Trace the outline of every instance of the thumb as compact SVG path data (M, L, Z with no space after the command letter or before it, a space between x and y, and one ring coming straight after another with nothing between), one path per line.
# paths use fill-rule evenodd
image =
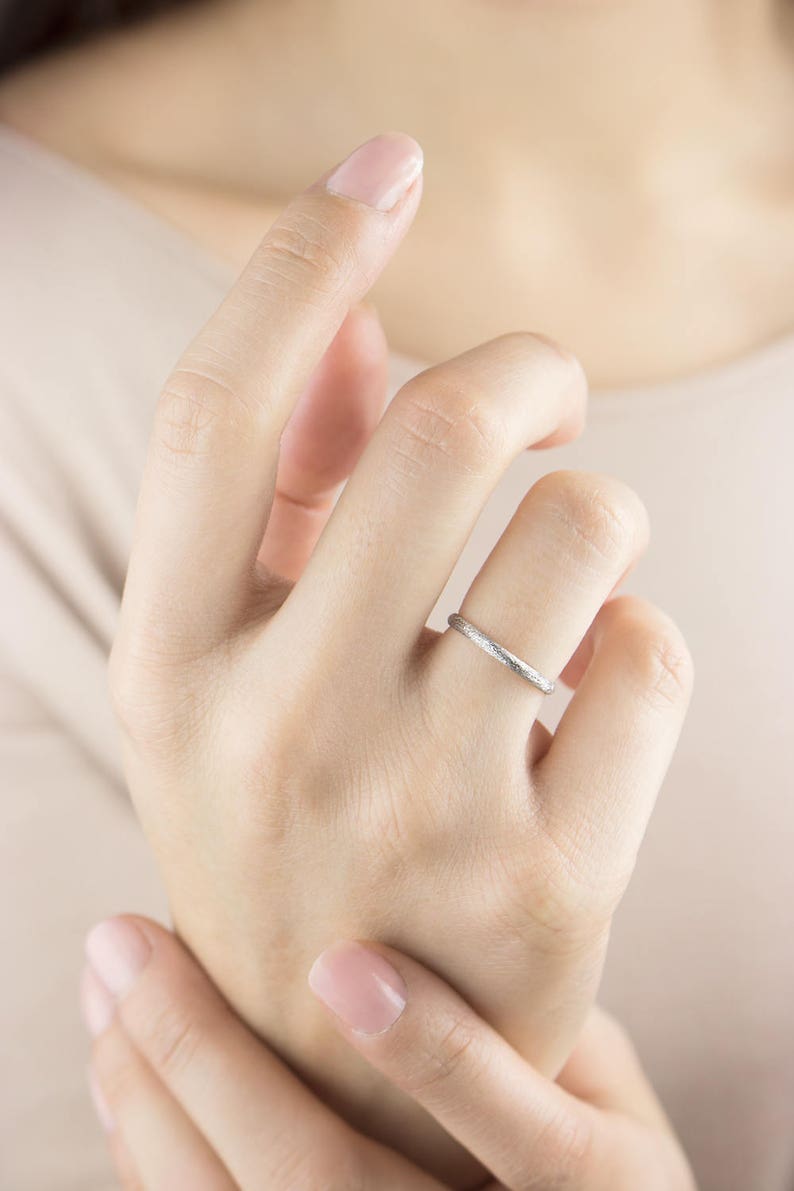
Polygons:
M496 1177L500 1190L548 1187L598 1191L694 1191L694 1183L682 1151L665 1124L648 1082L640 1078L637 1061L622 1038L618 1072L586 1071L585 1055L580 1056L578 1071L568 1071L569 1083L597 1088L596 1102L587 1102L536 1071L448 985L417 962L381 944L344 940L325 948L308 974L310 989L330 1012L337 1030L360 1055L423 1108ZM589 1060L611 1066L618 1027L601 1014L589 1046Z
M298 579L332 510L339 485L349 476L381 417L386 395L388 372L388 344L376 310L371 304L361 303L352 308L309 381L282 435L274 500L258 559L269 570L293 580Z

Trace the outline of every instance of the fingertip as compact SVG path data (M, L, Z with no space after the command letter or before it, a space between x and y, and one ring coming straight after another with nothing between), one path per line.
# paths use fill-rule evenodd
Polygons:
M575 398L571 401L569 409L559 426L547 437L529 446L527 450L544 450L565 445L574 441L583 433L586 427L587 409L586 395L583 399Z
M308 976L309 987L315 996L346 1026L357 1034L372 1036L382 1034L391 1028L400 1017L407 1003L408 991L404 979L382 954L356 941L339 941L324 950L314 962Z
M423 170L424 158L422 147L414 137L400 131L380 133L362 143L328 174L322 179L325 189L335 195L362 203L382 213L390 213L410 191Z
M85 942L86 959L100 980L114 997L123 997L130 989L151 957L152 945L147 936L131 918L121 916L100 921L88 932Z
M549 336L534 331L534 336L551 348L566 371L566 382L565 389L568 401L566 411L559 424L549 436L531 445L528 450L547 449L572 442L582 434L586 426L589 395L589 384L586 372L577 355Z

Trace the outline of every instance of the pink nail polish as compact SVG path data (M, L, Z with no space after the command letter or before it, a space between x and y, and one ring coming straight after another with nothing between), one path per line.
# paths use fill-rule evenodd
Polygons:
M309 985L317 997L350 1028L359 1033L370 1035L383 1033L394 1025L404 1010L407 999L407 988L401 976L380 954L357 943L345 941L337 943L328 948L317 958L309 974Z
M113 1018L115 1010L114 998L88 964L84 970L81 983L80 1000L83 1018L87 1029L91 1037L97 1037L107 1029Z
M108 1133L114 1131L115 1125L112 1115L93 1071L89 1067L88 1076L88 1082L90 1094L96 1114L103 1129Z
M109 919L95 926L88 934L85 945L86 955L91 966L108 991L116 997L123 996L132 986L149 959L151 948L149 942L138 928L131 922L121 919Z
M402 133L385 133L370 139L351 153L326 180L325 186L330 192L359 201L381 211L390 211L405 194L421 172L423 165L423 154L420 145L411 137Z

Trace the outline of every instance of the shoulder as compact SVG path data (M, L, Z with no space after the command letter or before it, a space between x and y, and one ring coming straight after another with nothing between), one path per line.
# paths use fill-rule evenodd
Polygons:
M143 212L9 127L0 123L0 474L0 565L18 615L0 625L0 655L13 656L15 672L52 652L67 652L78 639L109 644L127 561L139 481L156 396L176 358L223 295L223 288Z
M175 359L224 294L222 283L189 254L190 245L121 195L8 125L0 124L0 260L0 324L3 342L0 357L0 417L9 435L0 442L0 452L8 461L11 439L14 452L39 445L54 470L82 445L81 467L90 451L110 453L135 487L156 395Z

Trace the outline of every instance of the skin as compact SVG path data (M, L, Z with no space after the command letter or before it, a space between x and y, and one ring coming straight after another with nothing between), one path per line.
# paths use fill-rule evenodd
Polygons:
M297 583L275 573L266 528L282 475L281 436L345 321L398 248L421 200L421 174L387 211L335 191L336 171L328 171L277 219L219 309L184 352L161 393L145 470L111 674L130 792L162 869L177 930L242 1017L348 1117L457 1186L471 1186L480 1178L471 1158L399 1093L350 1060L299 988L312 956L338 934L353 931L407 950L448 979L545 1075L557 1075L573 1046L597 988L612 914L629 878L643 831L678 737L691 690L692 662L676 625L648 601L609 595L647 543L646 511L632 490L606 475L560 471L535 483L470 589L461 611L554 677L564 668L579 688L552 740L536 719L544 696L487 658L456 632L430 633L425 623L490 492L520 450L569 439L581 428L587 386L577 359L551 341L522 331L505 334L415 377L394 399L366 445ZM393 133L368 148L419 157L412 138Z
M219 256L241 266L287 197L328 164L327 145L343 151L379 127L403 126L420 136L429 162L427 193L406 246L371 290L394 348L440 361L512 326L540 326L576 348L595 386L664 379L721 361L764 342L791 325L793 260L790 49L781 6L762 0L500 5L443 3L394 6L347 0L334 6L299 0L285 6L236 2L204 5L26 68L0 86L0 115L151 205ZM166 771L189 751L197 731L188 714L164 744L142 719L143 708L216 709L230 673L208 665L196 686L184 679L184 658L218 657L218 638L196 644L172 619L168 634L186 649L164 659L161 636L128 635L116 671L117 700L130 737L131 781L142 815L164 866L179 927L242 1014L354 1116L373 1100L368 1079L333 1051L307 1005L279 1006L265 958L275 951L261 921L274 905L306 904L299 945L284 944L285 924L271 922L277 948L297 977L313 946L354 926L430 960L545 1072L556 1070L570 1047L597 980L610 915L625 881L686 702L689 661L673 627L654 608L612 600L586 637L586 627L644 544L643 514L615 481L567 476L535 495L501 553L503 576L523 576L520 559L540 542L571 565L571 589L592 571L562 534L543 537L556 517L597 556L613 519L622 535L588 592L593 604L570 619L547 660L526 631L528 604L544 596L516 587L517 618L500 621L498 634L541 667L559 671L603 703L590 659L615 657L618 639L639 670L635 709L670 675L669 721L658 755L636 759L641 788L625 839L595 837L580 802L556 839L574 839L575 876L586 851L586 897L577 878L558 899L557 869L521 841L499 884L490 870L477 888L495 892L496 916L459 913L461 875L442 861L411 887L418 902L442 889L440 914L424 939L396 918L389 894L394 875L338 882L338 855L360 854L361 837L343 829L331 872L294 827L265 815L265 840L229 841L217 811L231 781L228 735L216 761L225 780L199 793L202 815ZM352 469L367 439L380 398L383 339L350 293L315 346L314 369L326 368L325 382L293 376L279 416L285 420L301 396L310 415L269 472L271 487L256 510L260 528L275 497L260 562L290 580L300 575L330 508L332 485ZM448 691L499 691L499 740L513 714L530 764L505 776L493 756L463 755L443 775L443 789L477 786L477 797L458 808L478 852L483 828L471 809L501 807L505 789L541 801L538 774L553 750L531 723L537 708L469 645L447 633L445 646L418 631L414 656L423 659L426 705L443 709L433 727L440 757L462 711ZM529 358L540 343L493 340L431 378L458 390L483 368L511 388L510 426L516 448L573 432L558 420L518 432L529 405L554 402L550 386L538 384ZM291 742L310 716L320 742L338 741L373 708L373 677L357 675L364 706L341 695L338 719L327 720L305 692L266 692L257 665L244 694L277 709L260 744L276 771L296 757ZM382 1091L371 1129L415 1144L465 1181L469 1170ZM231 502L223 534L194 540L189 565L205 576L229 562L228 526L248 526L250 510ZM287 588L273 582L252 615L245 598L231 600L234 626L220 653L281 607ZM280 676L327 593L323 579L299 626L267 660ZM336 439L314 429L362 367L371 377L354 386ZM176 590L185 557L143 535L146 564L171 550L174 570L161 592ZM569 756L556 779L567 803L586 756ZM206 914L208 873L227 881L228 901ZM420 737L393 711L395 758ZM593 784L596 805L622 807L613 777ZM610 699L633 662L600 669ZM427 850L426 819L396 870ZM333 757L339 772L361 775L362 752ZM304 441L334 446L347 436L350 446L301 459ZM514 983L532 955L535 975L528 1016L526 987ZM400 580L386 575L371 590L382 601ZM141 584L137 616L153 605L154 589ZM306 823L309 841L330 829L321 816ZM255 908L261 894L260 923L247 922L237 900ZM311 782L299 769L289 782L308 799ZM339 658L326 657L323 681L337 680ZM203 592L208 614L231 594ZM142 70L156 123L140 104ZM251 773L248 759L244 794L259 808ZM464 711L480 726L484 708L474 700ZM380 780L393 799L395 761ZM710 313L692 336L692 308ZM617 734L597 760L606 773ZM481 619L495 604L482 583ZM329 572L347 552L325 550ZM243 822L263 828L244 800ZM459 660L445 669L430 660L446 654ZM228 719L249 721L230 699ZM384 825L364 814L376 841ZM555 1005L553 1028L537 1023ZM499 824L512 842L515 820ZM374 602L359 623L372 624Z
M421 141L428 161L426 193L410 239L372 293L393 348L429 362L439 361L516 325L540 330L575 348L594 389L666 379L733 358L788 330L794 321L794 127L790 0L402 0L399 5L359 0L213 0L28 66L0 82L0 116L112 181L181 227L214 254L241 268L287 199L358 143L384 129L402 128Z
M89 936L82 988L83 1016L94 1040L91 1065L94 1093L125 1191L167 1191L187 1185L194 1191L293 1191L297 1188L349 1191L440 1191L442 1185L396 1154L351 1130L298 1082L237 1019L190 956L169 933L148 920L129 917L102 924ZM444 983L412 960L388 948L338 944L332 950L337 961L352 951L359 964L372 954L383 979L385 959L405 998L398 1018L375 1033L360 1028L346 1003L347 1020L331 1016L340 1037L388 1080L404 1090L492 1172L484 1191L524 1191L550 1185L589 1191L695 1191L692 1176L629 1041L617 1023L601 1011L592 1010L576 1048L556 1084L541 1077ZM108 989L91 963L98 933L107 941L109 931L132 946L141 966Z

